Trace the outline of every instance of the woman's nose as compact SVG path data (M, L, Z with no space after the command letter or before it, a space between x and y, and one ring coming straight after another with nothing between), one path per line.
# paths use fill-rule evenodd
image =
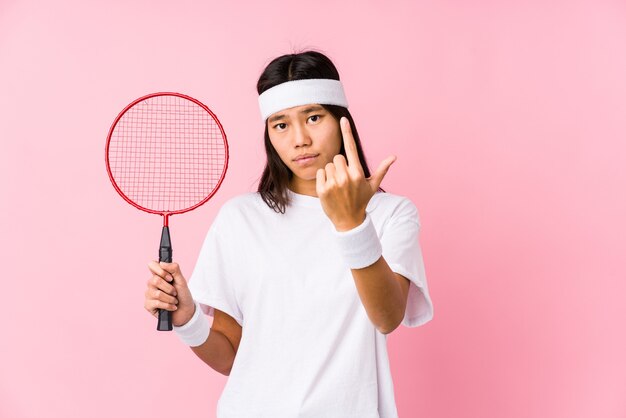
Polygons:
M311 141L311 139L308 132L306 128L301 126L296 126L294 130L294 144L297 146L301 146L310 145Z

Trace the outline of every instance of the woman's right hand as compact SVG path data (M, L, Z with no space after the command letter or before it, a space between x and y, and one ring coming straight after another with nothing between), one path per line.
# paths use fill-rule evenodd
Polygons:
M174 326L181 326L187 323L192 317L195 311L195 303L193 299L186 280L183 276L177 263L169 263L152 261L147 265L153 276L147 281L147 289L145 293L145 309L154 316L158 318L158 309L164 309L172 312L172 322Z

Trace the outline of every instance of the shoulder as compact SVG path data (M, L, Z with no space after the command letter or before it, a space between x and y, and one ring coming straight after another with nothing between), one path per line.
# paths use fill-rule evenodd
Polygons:
M246 223L246 218L255 217L258 210L254 210L258 205L257 200L263 202L259 194L250 192L235 196L230 198L223 203L217 212L211 224L209 231L209 235L224 238L224 236L231 236L234 228L242 228Z
M248 192L232 197L225 202L222 206L221 210L231 211L251 206L255 206L260 200L262 203L261 195L257 192Z
M267 208L260 195L258 192L249 192L232 197L225 202L221 207L216 217L216 220L221 222L235 219L239 219L243 216L249 217L252 216L257 216L263 212L264 206Z
M406 219L411 219L419 224L419 214L416 206L411 199L405 196L395 194L386 192L377 192L369 202L367 210L375 216L381 217L388 220L401 218Z
M368 205L368 210L402 211L413 210L417 209L415 205L408 197L386 192L377 192L371 199Z

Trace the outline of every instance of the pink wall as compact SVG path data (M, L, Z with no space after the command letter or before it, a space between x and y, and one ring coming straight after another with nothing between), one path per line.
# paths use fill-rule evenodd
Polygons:
M421 329L400 328L388 337L400 417L521 417L626 417L626 302L626 268L623 255L626 244L626 145L626 5L622 1L502 2L362 2L265 2L131 1L102 2L70 0L52 2L3 0L0 4L0 247L5 256L1 304L4 320L0 340L0 417L212 416L226 378L207 368L172 335L154 332L154 320L142 308L148 260L155 257L161 219L137 211L122 201L111 187L104 166L104 138L116 114L134 98L159 90L181 91L204 101L217 112L229 136L232 158L227 179L215 198L201 209L171 220L176 258L189 276L205 233L221 203L233 195L254 189L264 158L254 82L269 59L297 48L318 47L337 62L371 164L375 166L391 152L399 156L382 185L390 191L409 196L418 205L423 223L422 243L436 318Z

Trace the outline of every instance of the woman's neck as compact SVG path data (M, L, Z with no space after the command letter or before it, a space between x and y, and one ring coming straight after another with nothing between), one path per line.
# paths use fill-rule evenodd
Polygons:
M303 180L298 178L294 176L290 182L288 188L293 192L299 194L317 197L316 186L316 179L310 180Z

